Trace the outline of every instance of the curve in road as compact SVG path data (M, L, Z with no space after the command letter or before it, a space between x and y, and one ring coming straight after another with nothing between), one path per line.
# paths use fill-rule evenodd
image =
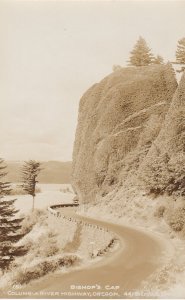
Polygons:
M147 277L153 273L160 264L160 260L163 248L159 240L150 235L135 229L128 227L110 223L89 218L75 215L75 217L106 228L112 231L119 236L120 242L120 247L113 253L108 253L105 258L100 261L85 268L72 271L68 273L60 274L50 274L43 278L28 285L26 289L30 291L56 292L58 291L63 293L63 297L60 294L59 298L97 298L97 294L78 296L67 295L68 292L80 292L79 288L73 289L70 287L89 286L93 286L98 285L100 288L99 292L107 292L107 286L112 287L117 287L117 296L115 292L114 298L126 298L123 296L130 292L139 291L142 281L147 279ZM105 298L109 297L105 294ZM99 297L104 298L104 296Z

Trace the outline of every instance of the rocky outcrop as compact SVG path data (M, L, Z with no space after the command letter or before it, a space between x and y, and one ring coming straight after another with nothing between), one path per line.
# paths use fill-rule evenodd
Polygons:
M113 73L108 76L99 83L90 88L84 95L80 101L79 112L73 155L72 185L80 200L84 202L94 201L97 195L104 196L118 186L124 183L138 172L140 167L151 148L153 142L158 136L165 118L166 114L169 109L173 95L176 89L177 85L173 71L170 65L155 65L151 66L136 68L124 68Z
M146 157L143 163L140 167L140 174L150 191L156 194L161 194L166 193L170 195L174 193L177 195L185 196L185 74L184 74L174 95L172 102L168 111L165 118L164 122L159 134L155 140Z

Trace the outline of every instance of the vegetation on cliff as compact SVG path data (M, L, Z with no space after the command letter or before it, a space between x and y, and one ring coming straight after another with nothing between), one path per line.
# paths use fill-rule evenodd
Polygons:
M144 67L130 68L119 68L99 83L95 85L86 92L80 101L78 124L73 155L73 186L81 201L85 203L108 205L108 210L113 212L120 217L138 210L138 206L142 206L137 216L145 217L141 210L145 209L143 203L139 204L136 198L140 199L143 192L146 207L150 206L152 214L158 218L163 218L174 231L183 233L185 229L184 219L185 177L185 78L184 74L178 87L173 69L170 64L165 65L152 65ZM151 197L161 200L150 204Z
M89 202L94 200L99 195L105 196L119 185L130 184L130 179L136 176L137 171L152 146L160 131L165 117L168 110L177 86L173 70L170 65L153 65L144 67L132 68L124 68L113 73L91 88L85 93L80 102L78 124L73 155L73 186L78 195L83 202Z

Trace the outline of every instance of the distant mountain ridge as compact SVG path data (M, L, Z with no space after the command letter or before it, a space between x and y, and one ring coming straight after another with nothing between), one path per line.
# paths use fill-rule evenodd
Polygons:
M71 179L71 168L72 162L68 161L67 162L57 161L48 161L46 162L42 162L42 167L43 169L38 177L39 183L44 183L63 184L70 183ZM11 182L21 182L21 169L24 162L22 161L6 161L7 169L8 175L7 173L6 180L7 180Z

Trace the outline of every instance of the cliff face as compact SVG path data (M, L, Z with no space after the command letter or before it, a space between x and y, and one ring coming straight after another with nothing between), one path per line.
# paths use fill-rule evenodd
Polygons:
M73 156L72 184L80 200L84 202L89 202L94 200L97 195L104 196L118 186L124 183L138 172L146 157L150 154L154 152L152 144L157 137L163 141L164 135L161 130L162 125L167 112L170 106L172 98L177 86L173 71L169 65L155 65L146 67L122 69L113 73L91 88L85 93L80 102L78 122L74 147ZM170 116L166 119L166 124L168 118L170 127ZM147 170L147 163L143 166Z
M157 194L161 194L166 193L170 195L174 193L178 196L178 195L185 196L185 74L184 74L174 95L172 102L168 111L165 118L164 122L159 134L156 139L149 151L142 165L141 163L139 172L149 190Z

